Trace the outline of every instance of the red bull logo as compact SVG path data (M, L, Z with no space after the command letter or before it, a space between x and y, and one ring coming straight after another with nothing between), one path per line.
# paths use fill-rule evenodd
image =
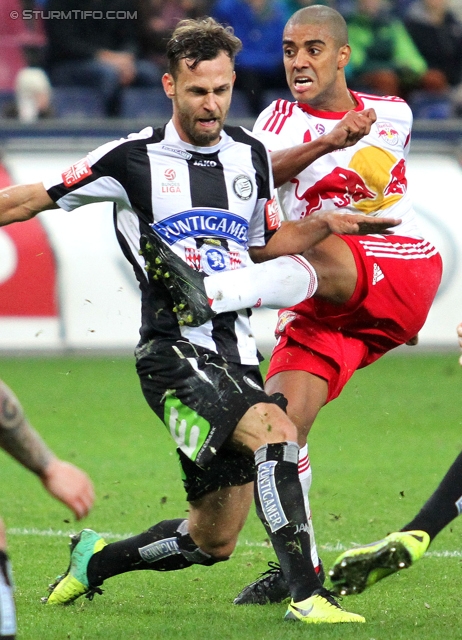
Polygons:
M368 188L362 177L354 170L336 167L332 172L322 178L309 188L302 194L298 193L299 182L296 178L292 181L296 183L295 194L298 200L305 200L307 205L302 217L305 217L316 211L321 209L323 201L332 201L334 205L339 208L345 208L353 205L364 199L375 199L376 193Z
M405 173L405 162L402 158L397 164L392 167L390 174L391 176L390 181L384 190L384 194L385 196L397 194L404 194L407 190L407 179Z
M397 130L393 128L393 124L386 122L376 123L376 129L377 127L379 137L387 143L394 146L398 143L399 139L399 135Z
M387 150L376 147L363 147L352 156L348 168L338 167L307 188L304 192L300 194L300 181L296 179L291 180L295 185L295 195L298 200L306 203L305 210L301 213L301 217L306 217L316 211L333 207L358 210L367 215L373 215L379 211L390 207L400 200L407 191L406 167L404 158L399 159Z

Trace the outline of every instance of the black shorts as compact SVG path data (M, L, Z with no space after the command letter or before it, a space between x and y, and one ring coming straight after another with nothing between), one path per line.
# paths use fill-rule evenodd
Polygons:
M183 479L189 502L225 486L238 486L254 480L254 455L237 451L230 446L230 437L237 425L248 409L259 403L277 404L285 410L286 400L280 393L270 396L263 391L263 382L258 365L242 365L226 361L223 357L204 348L182 341L166 346L140 349L137 354L137 369L143 393L150 407L166 426L177 445L184 474Z

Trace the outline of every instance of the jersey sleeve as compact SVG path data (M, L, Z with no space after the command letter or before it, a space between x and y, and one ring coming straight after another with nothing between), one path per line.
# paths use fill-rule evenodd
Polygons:
M66 169L60 174L55 175L44 181L44 185L51 199L63 209L67 211L71 211L81 206L92 203L109 201L125 206L130 205L126 189L127 181L127 149L126 140L119 140L102 145L77 162Z
M410 148L411 139L413 122L413 114L411 108L406 103L407 111L407 117L405 127L406 135L403 147L403 153L406 160L409 154Z
M284 135L280 135L285 123L291 115L295 104L281 99L273 102L264 110L260 114L255 122L253 129L253 133L266 147L270 151L279 151L288 147L287 139Z
M258 194L256 206L249 225L249 246L264 246L280 226L280 219L277 204L274 198L274 187L270 156L267 148L263 145L259 143L259 157L258 161L253 160L257 170L257 174L256 178L258 187Z

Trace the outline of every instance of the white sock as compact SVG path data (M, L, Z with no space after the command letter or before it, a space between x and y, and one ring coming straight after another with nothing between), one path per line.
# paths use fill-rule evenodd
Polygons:
M205 278L204 282L207 295L211 301L211 308L218 313L262 306L276 309L290 307L314 295L318 284L316 272L310 263L300 255L291 255L281 257L265 262L252 265L246 268L217 273Z
M319 567L319 560L315 540L308 494L312 483L312 475L311 466L308 453L308 447L307 443L304 447L300 448L299 455L299 462L298 469L299 477L302 488L303 495L309 530L311 554L312 561L315 568Z

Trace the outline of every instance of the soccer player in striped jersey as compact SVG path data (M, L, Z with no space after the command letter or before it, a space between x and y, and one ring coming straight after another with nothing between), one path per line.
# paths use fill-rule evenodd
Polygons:
M394 347L414 341L425 321L441 279L442 267L440 253L420 232L407 188L406 164L411 134L412 114L408 105L398 97L369 95L348 90L344 72L350 56L346 23L340 13L324 5L313 5L295 12L284 29L282 48L287 80L295 101L275 100L256 120L254 132L270 151L279 208L287 221L282 225L307 221L331 210L365 214L372 219L401 218L392 237L381 235L346 236L341 232L331 235L303 253L306 270L298 279L299 291L289 284L289 271L277 260L222 274L216 272L202 282L212 312L229 312L244 307L272 306L281 308L276 332L278 341L271 357L265 389L270 393L282 392L288 401L288 414L297 427L300 450L299 469L309 524L311 512L308 497L312 477L306 438L322 406L336 398L356 370L371 364ZM276 602L290 595L282 571L273 567L238 595L236 604ZM312 562L319 573L320 567L311 525Z
M390 533L382 540L348 550L338 557L329 573L335 592L341 595L351 595L360 593L380 580L398 571L409 567L422 557L435 537L452 521L462 513L462 453L460 453L450 467L438 487L411 521L399 531ZM461 355L458 362L462 365L462 322L457 326L457 333Z
M0 447L27 469L36 474L49 494L62 502L80 519L87 515L94 501L94 493L91 481L83 471L71 464L57 458L32 427L25 416L21 404L10 388L0 379ZM0 639L15 639L16 629L16 619L10 562L7 554L6 533L3 521L0 518Z
M68 169L40 184L11 187L0 193L0 225L28 219L43 210L61 207L68 211L91 202L114 201L114 224L120 247L132 265L141 290L142 318L135 363L146 401L168 429L177 446L189 505L187 518L163 521L127 540L108 544L94 531L85 529L73 538L69 570L52 585L47 604L68 604L84 594L91 597L109 577L133 570L175 571L196 564L208 566L230 558L255 494L256 510L271 540L288 583L291 597L285 619L311 623L365 622L363 617L343 610L328 590L324 589L312 565L309 532L298 473L297 429L285 413L283 395L264 393L256 345L249 326L249 310L218 314L200 326L187 326L164 283L158 276L155 261L149 262L151 241L159 240L188 270L187 263L207 273L242 269L253 258L259 260L299 252L348 223L354 232L364 228L383 232L400 221L369 219L362 214L342 215L327 212L306 220L286 223L282 229L271 203L273 184L269 155L263 143L240 127L224 126L234 85L234 59L241 43L231 32L210 18L180 22L168 44L169 71L163 77L163 88L173 104L173 117L162 129L147 128L137 134L103 145ZM282 258L287 269L309 282L313 278L310 264L301 256Z

